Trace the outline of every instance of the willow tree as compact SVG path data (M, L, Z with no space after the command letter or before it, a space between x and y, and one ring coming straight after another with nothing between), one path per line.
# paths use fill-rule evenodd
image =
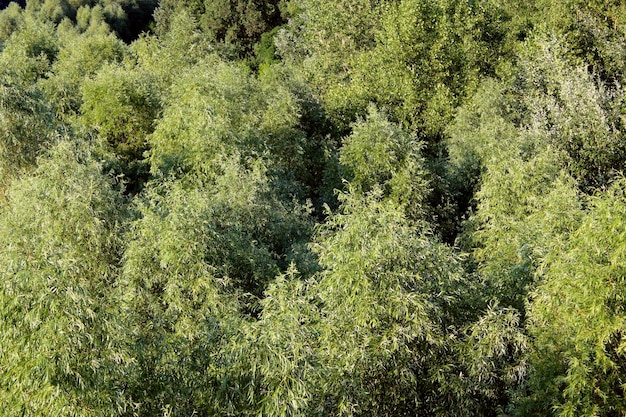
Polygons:
M623 306L624 288L624 252L626 232L622 220L626 214L625 185L621 178L605 192L599 193L590 200L590 210L583 218L580 226L567 242L565 248L547 254L543 268L544 281L532 293L530 308L530 331L536 339L534 352L532 356L534 370L530 383L530 394L520 408L523 414L552 408L558 416L591 415L606 416L624 414L624 352L626 345L624 338L624 310Z
M12 180L33 169L36 164L37 157L53 142L53 135L55 126L53 108L40 91L33 86L23 87L18 84L8 83L0 86L0 135L3 139L0 143L0 192L3 192Z
M336 210L328 210L326 221L316 229L312 247L317 256L318 270L312 276L298 271L299 265L295 264L270 284L263 299L260 321L247 325L237 344L248 348L233 349L231 354L239 358L234 374L247 395L241 402L253 413L268 415L396 415L404 413L431 412L436 409L439 382L435 375L448 345L443 331L454 319L465 287L459 261L454 251L436 239L418 208L427 190L419 143L373 107L367 118L354 124L354 133L348 138L339 158L349 180L338 196L340 205ZM367 160L373 151L377 161ZM245 352L255 352L251 358Z
M115 288L120 256L120 227L124 214L120 192L113 180L102 173L102 167L85 143L77 144L74 140L62 139L39 164L32 175L13 182L7 193L7 203L0 214L0 232L2 236L0 302L0 314L3 319L0 328L0 365L3 370L0 380L0 411L7 416L30 415L60 416L118 414L126 408L120 378L128 358L120 342L123 336Z

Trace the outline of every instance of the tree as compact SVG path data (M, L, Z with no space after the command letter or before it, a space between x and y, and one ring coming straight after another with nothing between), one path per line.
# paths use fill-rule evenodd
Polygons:
M605 192L599 193L590 200L590 209L583 218L578 228L564 246L546 254L542 271L543 281L532 294L530 308L530 332L536 340L533 355L533 372L529 387L530 395L520 408L523 413L551 409L559 416L590 415L608 416L624 414L623 394L624 366L624 314L623 303L624 239L626 235L622 220L626 209L625 191L626 183L620 178Z
M160 184L146 190L138 208L139 216L127 237L130 243L126 252L124 267L125 291L128 295L127 306L133 313L133 325L136 330L137 378L131 388L133 401L143 402L141 415L152 415L162 409L171 409L173 413L210 415L227 406L217 400L223 396L242 395L241 388L232 388L236 394L224 392L225 375L231 375L228 359L229 346L236 338L243 321L253 319L260 314L259 302L270 282L292 262L306 271L308 258L301 248L308 238L310 225L306 208L279 198L272 188L260 162L249 170L239 165L237 158L230 158L221 168L222 173L213 184L187 184L185 180Z
M57 116L63 120L69 120L78 115L82 102L81 85L89 82L87 78L95 76L100 69L108 64L121 62L128 51L123 43L112 34L96 36L76 35L70 39L64 40L64 44L60 50L57 59L52 66L50 75L41 84L49 99L56 104Z
M284 23L281 14L281 8L284 0L261 1L255 0L191 0L184 2L173 0L165 0L160 2L159 7L154 15L157 22L157 33L167 32L171 21L175 15L181 12L188 13L199 23L206 38L226 56L244 58L252 56L254 45L258 42L263 34Z
M18 84L5 84L0 86L0 135L1 139L0 144L0 195L3 195L5 190L13 179L17 178L31 170L36 164L37 158L53 140L53 135L55 127L53 109L36 87L23 87Z
M616 172L622 170L625 151L624 144L621 138L622 113L621 108L621 90L607 85L590 75L584 65L576 64L560 40L539 38L526 44L521 54L519 77L517 82L522 88L519 92L525 106L526 120L523 121L529 142L540 149L547 145L551 145L562 152L563 159L560 163L579 181L583 189L589 190L609 184Z
M529 15L531 21L536 27L536 31L548 35L557 34L572 54L588 65L593 73L609 84L617 81L621 83L624 77L623 63L626 56L623 42L626 31L624 24L624 18L626 14L626 8L619 2L601 0L592 2L587 2L576 0L570 0L557 3L542 0L536 2L536 7Z
M200 19L201 24L205 31L216 40L225 42L227 44L233 44L248 54L252 52L252 46L259 41L262 34L269 31L283 23L281 16L280 5L285 1L281 0L262 1L254 0L205 0L203 13Z
M319 228L314 247L323 270L316 275L311 291L320 310L319 335L321 375L316 388L319 393L318 412L325 414L361 415L373 412L380 415L427 412L435 407L437 384L430 375L441 357L438 353L445 345L442 329L454 309L462 282L459 265L453 252L433 238L424 223L413 223L407 219L401 207L391 199L382 198L381 189L377 187L367 194L349 192L340 196L342 207Z
M460 328L459 332L454 334L451 344L451 355L442 361L437 373L441 394L441 399L436 408L440 415L497 416L507 412L512 401L516 399L528 377L529 371L528 355L532 350L532 340L526 333L523 315L516 309L499 307L495 302L485 308L478 317ZM479 307L478 303L473 307Z
M10 2L6 8L2 8L0 12L0 28L2 28L0 31L0 41L3 45L12 33L18 29L24 22L24 17L21 9L18 4L14 2Z
M315 140L320 140L320 136L313 136L310 143L303 129L305 112L301 111L302 99L294 92L297 85L286 80L285 74L277 70L269 71L257 80L245 66L226 62L212 54L198 64L187 69L172 87L163 114L149 140L151 148L150 155L151 170L154 175L194 176L202 180L219 175L219 160L238 154L244 163L249 159L263 158L269 171L279 185L298 199L306 199L306 185L312 182L311 172L321 172L324 156L317 155L320 151Z
M38 20L26 12L24 23L17 28L5 42L0 58L0 78L4 82L18 83L25 86L33 83L43 76L48 71L58 52L59 45L54 26Z
M402 206L406 208L409 218L419 219L425 216L424 198L428 190L423 158L421 154L422 146L415 138L408 134L399 126L389 122L385 116L372 105L368 110L367 119L354 123L352 134L345 139L339 153L339 161L343 168L344 177L357 192L368 193L375 187L381 187L388 196Z
M374 46L374 33L379 23L380 5L384 2L355 0L341 2L335 1L324 2L321 6L319 2L306 0L287 3L291 16L288 25L278 33L275 41L279 54L288 64L292 65L304 73L304 77L310 82L315 90L321 96L323 105L333 122L339 125L341 130L346 132L355 118L354 112L344 115L330 103L328 97L331 91L348 82L356 55ZM344 96L344 107L350 105L350 96Z
M341 209L329 214L328 222L318 228L314 241L314 250L319 257L320 271L308 279L293 266L270 285L261 304L263 309L259 320L242 326L242 335L233 339L230 352L234 362L230 374L233 396L228 398L241 415L368 415L372 413L391 416L432 411L436 407L438 382L430 375L439 365L445 351L445 338L442 331L451 316L462 286L458 261L452 251L432 238L423 223L418 225L407 220L403 209L392 200L384 198L378 187L366 194L353 190L340 195Z
M451 120L454 109L475 86L478 74L491 74L495 69L497 58L488 51L501 49L508 17L500 4L495 4L491 7L479 7L471 2L446 0L425 3L417 1L388 2L384 1L356 1L346 2L326 2L324 7L318 7L318 3L305 1L294 2L296 13L289 26L277 39L278 48L287 61L297 63L320 93L325 107L333 120L344 130L359 116L363 115L370 101L387 111L393 120L418 131L422 140L439 141L445 124ZM492 33L492 39L481 38L482 30Z
M121 244L120 227L124 217L122 201L118 188L112 179L102 174L102 167L85 141L63 138L54 146L32 174L14 182L7 193L7 203L0 215L0 234L2 238L0 300L0 365L3 370L0 377L0 409L5 416L33 415L67 416L74 415L116 415L125 409L121 376L128 358L121 343L119 296L115 289Z
M142 159L143 152L147 150L147 137L152 132L154 122L160 111L160 104L157 94L153 89L149 75L132 69L128 70L121 65L112 64L104 67L93 79L87 79L81 84L82 104L80 109L82 122L87 126L93 127L102 138L106 139L115 153L128 162Z
M562 172L554 162L554 151L549 149L526 162L519 159L504 160L490 167L484 176L482 186L477 195L478 203L474 220L479 224L475 236L477 248L475 254L479 263L479 269L491 287L492 296L504 305L523 310L525 298L535 284L535 271L550 248L560 246L564 240L576 227L581 215L581 199L572 179Z
M214 54L213 47L206 40L197 21L192 14L183 9L171 16L167 24L167 30L159 30L161 24L156 13L157 22L156 35L147 35L141 37L130 46L132 56L139 70L150 74L153 86L159 93L163 102L170 92L170 88L179 77L183 73L207 56Z
M84 18L84 14L89 10L93 13L102 15L107 24L115 31L120 38L129 43L136 39L147 27L157 3L157 0L28 0L27 11L42 20L58 24L67 19L75 22Z

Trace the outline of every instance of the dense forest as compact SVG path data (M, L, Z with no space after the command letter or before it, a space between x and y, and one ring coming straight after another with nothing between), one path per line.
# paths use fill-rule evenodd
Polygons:
M2 4L0 26L0 414L4 416L293 416L626 416L626 180L626 3L616 0L29 0Z

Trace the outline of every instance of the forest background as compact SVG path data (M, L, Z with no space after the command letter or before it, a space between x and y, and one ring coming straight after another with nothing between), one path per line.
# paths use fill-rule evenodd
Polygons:
M622 174L626 160L626 4L615 0L186 0L30 0L1 6L0 25L0 414L6 416L626 416L626 181Z

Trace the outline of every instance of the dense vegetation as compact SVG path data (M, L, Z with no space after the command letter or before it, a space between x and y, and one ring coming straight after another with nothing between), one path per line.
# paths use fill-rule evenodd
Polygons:
M9 4L0 14L0 415L10 416L625 416L626 412L626 182L626 92L626 5L620 1L544 0L31 0Z

